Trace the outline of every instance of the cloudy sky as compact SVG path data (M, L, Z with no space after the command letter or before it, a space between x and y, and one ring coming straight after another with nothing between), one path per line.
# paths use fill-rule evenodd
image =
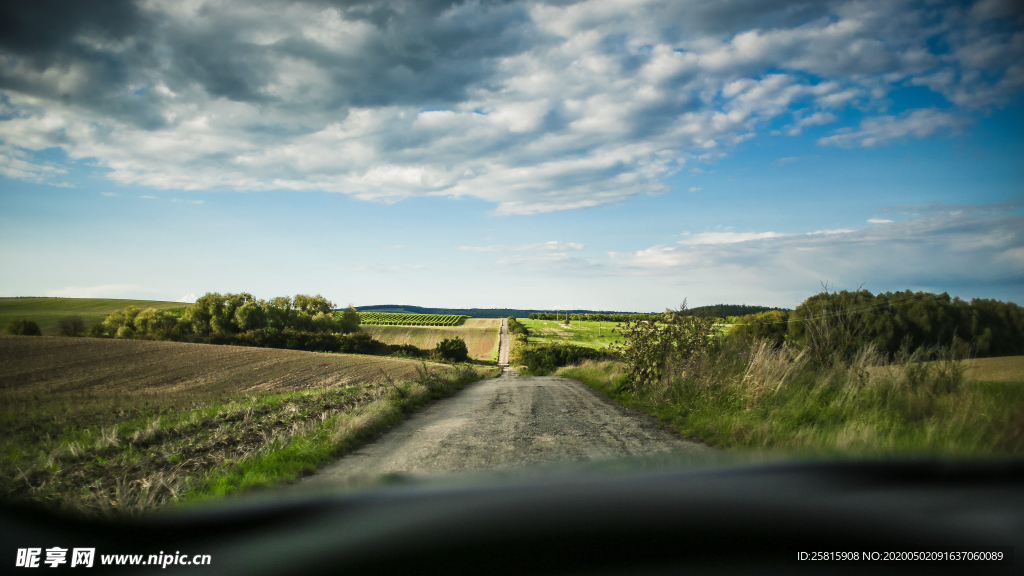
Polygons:
M823 285L876 291L913 289L1024 302L1024 11L1013 0L962 2L728 0L430 1L41 0L0 5L0 296L131 297L176 300L210 291L249 291L258 297L319 292L341 304L659 310L683 301L794 306Z

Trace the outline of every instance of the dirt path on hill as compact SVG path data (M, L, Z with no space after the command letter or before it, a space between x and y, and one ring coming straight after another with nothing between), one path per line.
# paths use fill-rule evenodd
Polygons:
M607 459L664 452L710 450L706 446L686 440L659 427L654 420L611 403L578 381L559 377L520 378L507 371L501 378L489 379L472 384L455 396L432 405L399 424L376 441L342 458L301 482L300 487L317 489L357 484L372 478L391 473L430 475L475 470L516 468L528 465L570 461Z
M510 342L507 324L507 319L503 318L501 321L501 325L499 331L499 352L498 365L506 368L509 364L509 360Z

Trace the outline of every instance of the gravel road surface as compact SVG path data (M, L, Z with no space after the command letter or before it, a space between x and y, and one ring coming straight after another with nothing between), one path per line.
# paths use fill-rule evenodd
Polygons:
M659 453L711 450L704 445L688 441L659 427L653 419L627 410L606 400L580 382L562 377L515 377L507 372L502 377L484 380L470 385L454 396L431 405L393 428L376 441L338 460L300 483L309 489L358 484L363 480L393 473L429 476L461 471L516 468L533 464L604 459Z

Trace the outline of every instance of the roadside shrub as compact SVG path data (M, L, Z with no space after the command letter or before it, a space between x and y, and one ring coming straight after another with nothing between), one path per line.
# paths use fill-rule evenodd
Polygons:
M37 323L28 319L15 319L10 322L7 328L7 332L13 335L36 336L41 336L42 334L40 329Z
M616 347L627 367L630 387L637 391L677 375L696 357L705 357L720 348L720 336L714 319L688 314L685 300L677 311L669 310L659 319L628 321L620 325L619 332L624 338L624 343Z
M58 319L57 324L59 332L64 336L75 337L86 331L86 324L82 316L78 315L69 315Z
M766 341L779 347L786 341L789 314L784 311L768 311L734 318L734 325L728 335L729 339L736 340L748 345L757 340Z
M459 337L448 339L444 339L436 345L435 352L441 357L447 360L456 361L464 361L468 360L468 348L464 340Z
M552 373L559 367L579 364L588 360L605 360L611 356L608 351L565 343L554 343L519 346L514 349L510 364L525 366L530 375L544 375Z

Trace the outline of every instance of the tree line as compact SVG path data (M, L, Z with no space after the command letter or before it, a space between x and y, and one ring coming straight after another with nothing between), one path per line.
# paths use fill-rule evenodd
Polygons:
M1024 354L1024 308L1014 303L988 299L973 299L968 302L945 293L939 294L905 291L873 294L868 290L846 291L830 291L826 290L807 299L791 312L770 311L738 318L729 335L731 339L751 340L764 339L778 345L786 342L797 345L825 348L847 356L869 344L891 357L902 349L911 351L924 347L949 347L956 341L963 341L971 347L972 354L978 357L1017 355Z
M248 293L230 294L208 293L183 309L170 311L130 306L112 313L102 321L85 330L81 317L68 317L58 322L63 335L76 336L84 332L88 337L155 340L277 348L323 352L339 352L454 361L468 361L468 347L461 338L446 339L430 351L410 345L389 345L374 339L360 329L360 316L352 305L341 311L335 310L335 304L319 294L275 297L267 300L257 299ZM38 325L30 320L20 318L8 326L8 333L20 335L41 335Z

